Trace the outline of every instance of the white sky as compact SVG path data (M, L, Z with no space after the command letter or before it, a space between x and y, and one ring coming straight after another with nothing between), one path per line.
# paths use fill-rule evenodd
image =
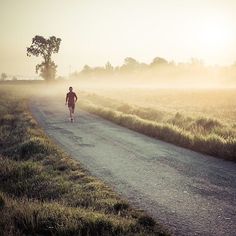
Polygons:
M149 63L154 57L158 56L179 62L195 57L202 59L208 64L233 64L236 60L236 0L40 0L0 0L0 71L12 74L34 75L36 65L42 58L26 57L26 47L30 46L32 38L36 35L41 35L47 37L53 35L62 38L61 47L58 55L54 55L53 59L58 65L58 74L68 74L70 66L72 71L81 69L85 63L94 66L104 65L108 60L114 65L120 65L125 57L133 57L138 60Z

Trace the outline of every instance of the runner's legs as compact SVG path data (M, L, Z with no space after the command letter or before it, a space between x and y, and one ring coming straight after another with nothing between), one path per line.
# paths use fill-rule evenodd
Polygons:
M73 117L74 113L74 108L75 108L74 104L68 104L68 106L70 113L70 118L72 122L74 119Z
M73 114L72 107L69 107L69 109L70 119L73 120Z

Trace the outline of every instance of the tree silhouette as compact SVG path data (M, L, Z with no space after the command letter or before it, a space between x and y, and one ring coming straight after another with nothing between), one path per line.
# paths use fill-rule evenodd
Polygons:
M159 57L155 57L152 62L151 65L151 66L166 65L168 64L168 61L166 59Z
M127 73L136 71L139 67L139 62L135 59L131 57L128 57L124 59L124 63L123 64L120 68L120 71Z
M114 68L113 67L109 61L108 61L105 66L105 70L108 72L112 72Z
M32 42L31 46L27 48L27 56L31 56L32 55L38 57L38 56L42 56L43 57L43 61L41 64L37 64L36 67L36 72L37 74L40 70L40 76L44 78L46 80L54 80L55 78L57 65L53 62L51 58L53 53L58 53L60 45L61 39L54 36L52 36L48 39L46 39L42 36L40 36L36 35L32 40Z
M133 67L139 65L139 62L135 59L131 57L128 57L124 59L124 63L125 65Z
M7 74L6 73L2 73L1 76L0 80L3 81L7 78Z
M90 74L93 70L90 66L86 65L82 68L84 69L80 72L83 74Z

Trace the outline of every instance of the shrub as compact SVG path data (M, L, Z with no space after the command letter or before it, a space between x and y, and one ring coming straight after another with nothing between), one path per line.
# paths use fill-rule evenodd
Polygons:
M20 163L18 162L2 158L0 159L1 163L0 170L0 189L5 192L11 195L18 196L27 196L32 198L45 199L55 199L59 198L64 194L68 192L70 188L70 184L63 180L59 178L56 179L49 175L41 173L42 169L39 165L29 161Z
M39 138L31 138L31 139L21 144L18 151L20 153L20 157L24 159L27 158L27 159L31 157L33 155L39 153L47 155L52 151L52 147L45 139Z
M56 150L54 146L48 141L43 138L35 137L33 137L17 145L5 150L3 153L5 155L10 156L14 159L19 160L27 160L34 157L37 153L38 158L41 159L42 157L43 156L48 155L52 152L56 152Z

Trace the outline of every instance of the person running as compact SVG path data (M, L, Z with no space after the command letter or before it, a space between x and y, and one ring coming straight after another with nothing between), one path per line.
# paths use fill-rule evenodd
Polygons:
M72 123L74 120L74 114L75 104L77 100L77 96L76 93L73 92L73 88L71 87L69 87L69 91L66 95L66 101L65 105L69 104L68 105L69 110L70 114L70 119Z

